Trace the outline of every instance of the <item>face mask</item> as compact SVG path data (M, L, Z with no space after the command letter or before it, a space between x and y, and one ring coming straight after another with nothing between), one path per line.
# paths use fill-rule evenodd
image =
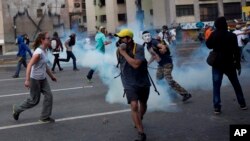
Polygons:
M143 38L144 42L148 43L151 42L152 38L151 39L151 34L150 33L146 33L142 35L142 40Z

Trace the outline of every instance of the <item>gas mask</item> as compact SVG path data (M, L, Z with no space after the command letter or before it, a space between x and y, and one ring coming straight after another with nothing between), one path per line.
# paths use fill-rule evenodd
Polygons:
M145 43L147 43L151 42L152 38L151 39L151 34L150 33L146 33L142 35L142 39L143 39Z

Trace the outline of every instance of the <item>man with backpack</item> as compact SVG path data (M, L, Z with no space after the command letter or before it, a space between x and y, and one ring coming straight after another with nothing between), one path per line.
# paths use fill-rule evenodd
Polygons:
M77 34L73 33L68 37L70 37L67 41L66 39L65 45L66 49L67 57L66 59L59 59L59 61L68 62L69 62L70 58L74 59L73 60L73 70L75 71L79 71L79 70L76 65L76 58L72 51L74 44L75 46L76 40L76 35Z
M63 70L60 65L59 58L60 50L63 51L63 46L57 32L54 32L53 37L51 43L52 53L54 56L54 62L51 70L52 70L53 73L55 73L54 69L55 69L56 64L57 64L60 71L61 71Z
M144 41L144 46L147 46L147 49L151 55L151 59L150 59L148 64L149 64L155 60L156 62L157 60L158 66L156 76L157 80L160 80L165 78L168 83L170 87L183 97L182 101L184 102L191 98L192 97L190 93L181 86L173 79L172 74L173 66L172 59L169 48L165 45L164 45L157 40L156 39L152 39L151 35L148 31L144 31L142 34L142 37Z
M142 121L143 117L146 112L147 108L147 101L149 96L150 88L150 81L148 75L147 64L147 60L145 59L144 50L143 46L140 45L134 42L133 37L133 33L131 30L127 29L123 29L118 33L114 36L119 37L119 40L116 44L118 48L117 54L118 58L118 62L120 63L121 74L121 78L125 93L127 98L128 104L130 104L131 108L131 112L133 121L138 131L138 139L135 141L146 141L146 135L143 128Z

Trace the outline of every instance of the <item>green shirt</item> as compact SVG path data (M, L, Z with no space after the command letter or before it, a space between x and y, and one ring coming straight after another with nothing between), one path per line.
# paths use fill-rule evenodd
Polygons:
M104 42L106 41L106 37L105 36L102 32L98 32L95 37L96 45L96 50L102 53L105 53L105 47Z

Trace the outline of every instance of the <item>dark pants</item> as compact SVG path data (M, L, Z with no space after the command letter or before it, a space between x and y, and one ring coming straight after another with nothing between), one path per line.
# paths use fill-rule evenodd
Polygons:
M238 79L236 71L237 70L233 68L229 70L223 71L219 69L213 67L212 69L213 87L213 100L214 108L216 108L220 109L221 107L220 89L221 87L223 76L223 74L227 75L227 76L231 83L233 87L239 104L242 105L246 105L244 97L241 86Z
M91 69L88 73L87 77L88 79L92 79L93 75L95 70L93 69Z
M72 51L66 51L67 55L67 59L59 59L59 61L68 62L69 62L70 58L74 59L73 60L73 69L77 69L76 64L76 58L73 53Z
M20 71L21 69L21 67L22 63L25 68L27 67L26 58L20 57L18 61L16 69L15 76L19 76Z
M53 65L52 70L53 72L57 63L59 70L61 70L62 69L59 62L59 54L54 54L54 58L55 56Z

